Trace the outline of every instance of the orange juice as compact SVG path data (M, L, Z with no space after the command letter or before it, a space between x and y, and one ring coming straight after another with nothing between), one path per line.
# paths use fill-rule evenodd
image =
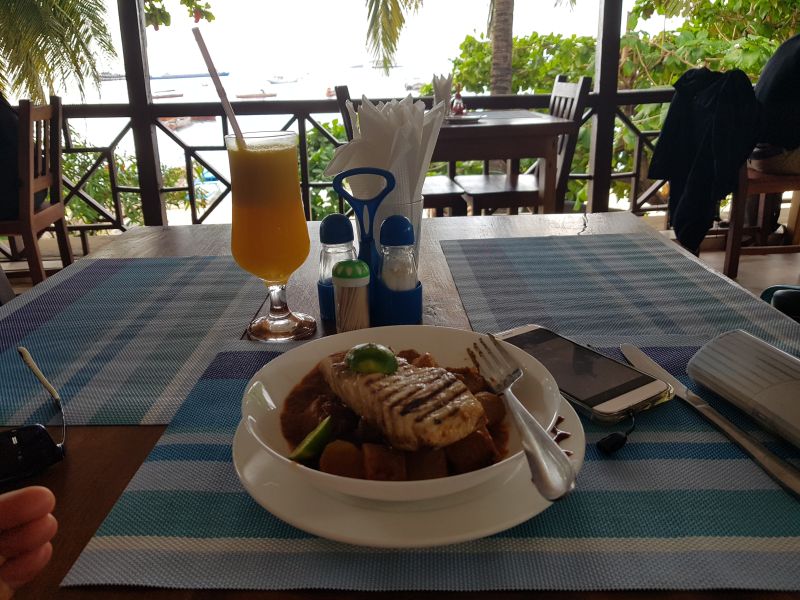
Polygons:
M309 254L310 243L301 199L296 145L285 137L279 142L264 144L257 140L247 140L247 147L243 149L229 145L228 150L231 174L233 212L232 217L232 254L240 267L264 280L269 285L285 284L293 272L300 267Z

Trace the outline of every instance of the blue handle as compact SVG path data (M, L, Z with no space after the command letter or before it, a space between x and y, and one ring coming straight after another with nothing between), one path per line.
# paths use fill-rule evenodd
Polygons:
M367 263L374 275L377 264L377 252L374 247L373 239L374 221L376 213L381 203L391 191L395 188L396 182L394 175L389 171L374 167L357 167L343 172L336 175L333 181L333 187L335 191L347 200L353 209L359 224L360 233L359 258ZM374 197L370 199L357 199L344 189L343 183L346 178L356 175L365 175L363 174L382 176L385 180L386 186Z
M380 204L383 200L395 187L396 183L394 175L390 172L386 170L374 167L357 167L340 173L336 175L333 181L333 187L335 191L345 198L348 202L373 203ZM344 179L356 175L365 175L363 174L377 175L383 177L386 182L385 187L374 197L370 199L361 199L353 197L343 186Z

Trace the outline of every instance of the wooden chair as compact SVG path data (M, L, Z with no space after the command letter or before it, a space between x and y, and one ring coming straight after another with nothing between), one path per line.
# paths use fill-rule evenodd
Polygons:
M445 210L449 210L451 216L465 216L467 212L467 206L463 198L464 190L452 180L455 175L455 163L450 163L448 167L448 176L427 176L424 182L422 190L423 202L423 208L435 210L436 216L444 216ZM351 117L346 105L350 97L348 86L336 86L335 90L337 102L345 129L348 141L352 140L354 134Z
M525 174L519 174L519 161L509 161L506 174L463 175L455 177L455 182L464 189L467 203L472 209L473 216L499 209L508 209L510 214L518 214L519 207L534 207L540 204L538 175L537 174L538 162ZM592 78L583 77L576 83L567 83L567 77L559 74L554 85L550 100L550 114L574 121L580 126ZM559 137L556 173L556 197L559 204L563 204L563 198L567 189L568 177L578 137L565 135Z
M15 293L4 271L0 268L0 306L6 304L15 298Z
M741 255L800 252L800 245L797 234L800 229L800 216L797 211L793 212L795 222L789 224L794 233L794 244L777 246L762 246L742 247L743 228L747 198L752 195L760 195L759 212L763 215L767 195L800 189L800 175L780 175L770 174L749 168L745 163L740 169L737 188L733 194L729 222L726 244L726 251L723 269L723 273L730 278L736 278Z
M62 111L60 98L52 96L49 105L34 106L27 100L20 101L18 112L19 123L18 156L20 186L19 191L19 211L16 220L0 221L0 236L20 236L24 243L24 250L33 283L41 283L46 277L37 238L46 229L54 225L62 261L65 267L73 262L73 256L68 236L62 192L61 159L61 132ZM38 209L34 206L36 193L49 191L46 201Z

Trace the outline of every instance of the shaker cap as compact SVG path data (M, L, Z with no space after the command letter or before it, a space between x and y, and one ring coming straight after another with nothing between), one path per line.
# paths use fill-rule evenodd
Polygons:
M383 221L380 231L380 244L383 246L409 246L415 243L414 229L412 224L408 218L402 215L392 215Z
M354 240L353 229L349 218L342 214L338 213L327 215L320 224L320 241L324 244L340 244L350 242Z
M332 281L334 286L345 287L359 287L368 285L370 280L370 269L366 262L356 259L351 259L338 262L334 265L332 273Z

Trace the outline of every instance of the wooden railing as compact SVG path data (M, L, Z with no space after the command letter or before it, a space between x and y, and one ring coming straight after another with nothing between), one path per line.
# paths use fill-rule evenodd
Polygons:
M72 226L84 235L87 231L105 229L126 229L119 194L126 192L140 192L139 188L119 185L117 181L115 154L118 144L131 128L131 108L128 104L86 105L64 105L65 133L70 119L93 119L124 118L128 119L107 147L76 147L67 134L64 153L90 152L99 155L90 168L76 181L65 180L66 203L82 202L96 214L96 222ZM161 193L183 192L187 194L193 223L203 223L230 191L230 185L225 177L198 153L208 151L223 151L224 144L191 145L164 125L163 119L182 117L215 117L220 126L219 141L229 130L221 104L214 102L148 104L148 120L183 150L187 185L176 187L161 187ZM334 99L276 101L275 100L234 102L234 111L243 117L271 115L285 117L284 130L296 126L299 137L301 191L307 219L312 219L311 190L330 187L330 181L310 181L307 148L307 133L313 129L335 146L341 144L321 124L320 115L338 115L338 109ZM617 122L634 133L636 142L632 151L634 158L633 168L629 171L612 173L610 178L629 180L631 187L631 210L639 214L647 210L663 209L663 205L651 202L664 181L656 181L642 190L644 155L652 150L657 132L640 130L622 107L670 102L673 94L672 88L666 89L620 91L617 95ZM464 99L467 109L547 109L549 101L549 95L514 95L510 96L471 96ZM203 208L197 201L193 176L195 162L214 175L223 189ZM90 196L82 187L95 171L102 168L108 169L112 201L109 207ZM587 128L600 98L592 93L588 101L588 109L583 121ZM593 173L572 173L571 178L592 181ZM422 98L429 106L432 99Z

